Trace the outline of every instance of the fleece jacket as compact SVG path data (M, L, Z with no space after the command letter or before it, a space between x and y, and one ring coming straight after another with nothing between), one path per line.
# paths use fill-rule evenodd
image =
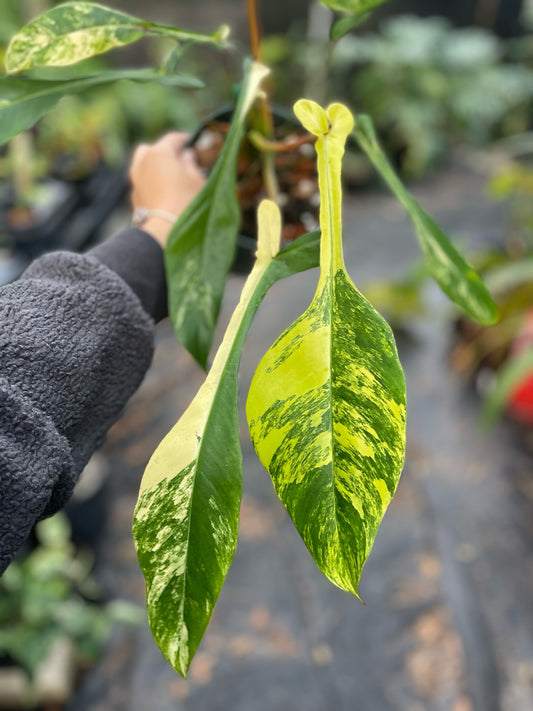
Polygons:
M132 227L84 255L62 252L51 253L36 260L17 281L0 288L0 575L28 536L35 522L54 513L66 503L80 474L94 451L103 443L108 430L120 415L127 401L139 386L152 360L154 323L165 315L166 292L162 249L148 234Z

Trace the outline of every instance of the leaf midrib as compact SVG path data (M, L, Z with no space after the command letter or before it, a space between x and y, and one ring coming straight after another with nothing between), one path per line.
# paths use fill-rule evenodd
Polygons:
M333 217L332 202L331 177L329 167L327 144L327 135L325 135L323 140L324 164L326 179L328 205L330 253L329 266L330 271L329 276L329 294L330 298L329 315L329 377L328 392L329 390L330 429L331 437L330 441L331 453L331 467L333 488L332 489L333 504L335 524L335 534L340 544L340 538L338 528L338 510L336 496L336 488L334 458L334 433L333 410L333 392L332 388L333 372L333 321L332 317L333 301L335 296L334 277L333 273L334 257Z
M187 563L184 568L183 581L183 599L180 611L185 624L185 607L188 577L189 544L192 522L192 517L191 513L194 507L194 503L197 493L196 480L200 467L202 454L204 447L206 433L209 427L214 413L215 405L220 393L220 389L229 369L235 367L234 359L239 357L238 347L240 343L243 329L246 320L249 315L249 309L256 310L261 300L256 300L255 296L260 290L266 273L275 260L273 260L261 269L261 273L257 274L255 287L250 295L249 300L242 312L239 324L235 330L235 335L217 384L203 429L194 466L192 493L188 509L187 551L186 558ZM252 313L249 322L251 321Z
M99 84L109 82L125 80L138 81L144 81L142 72L145 70L125 70L124 72L99 75L87 75L77 79L69 80L39 79L41 80L26 79L22 77L17 78L18 81L23 81L43 83L49 83L54 86L48 87L43 87L41 91L29 95L27 94L17 98L4 105L0 105L0 110L18 106L30 101L53 95L57 93L62 93L63 88L68 89L70 91L90 86L92 84ZM152 77L146 73L146 81L157 78L156 74ZM6 77L8 80L12 77Z

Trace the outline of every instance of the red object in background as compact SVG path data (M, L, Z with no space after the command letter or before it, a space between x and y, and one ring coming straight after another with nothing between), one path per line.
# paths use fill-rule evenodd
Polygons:
M521 423L529 426L533 426L533 372L530 372L518 385L513 392L509 400L507 408L509 414L516 420ZM533 309L526 316L518 335L513 344L511 350L511 354L518 354L527 349L533 348Z

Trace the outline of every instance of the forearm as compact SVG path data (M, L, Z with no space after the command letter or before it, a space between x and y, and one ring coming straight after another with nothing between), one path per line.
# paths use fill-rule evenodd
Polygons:
M103 264L113 251L113 247L85 256L63 253L51 254L37 260L17 282L0 289L0 441L0 573L39 517L51 514L66 502L80 473L94 450L103 442L107 431L119 416L126 402L140 384L150 364L153 350L153 316L161 313L161 282L152 293L133 262L124 277L120 276L120 264L115 271Z
M144 230L131 227L124 230L91 250L87 255L95 257L102 263L117 273L128 285L140 300L146 312L153 318L156 323L167 316L167 294L163 250L158 241Z

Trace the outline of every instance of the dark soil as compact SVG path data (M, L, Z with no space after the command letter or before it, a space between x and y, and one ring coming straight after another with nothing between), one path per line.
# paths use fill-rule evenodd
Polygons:
M318 224L319 195L314 146L306 144L286 152L275 153L275 165L278 181L283 222L282 242L290 242L302 234L316 229ZM241 234L255 238L256 234L256 215L258 204L267 196L263 183L261 154L245 137L239 155L237 169L238 178L237 193L242 210ZM198 162L208 173L212 169L223 145L225 137L229 129L229 123L222 121L210 121L197 136L194 147ZM291 143L306 134L285 121L275 128L275 137L277 141Z

